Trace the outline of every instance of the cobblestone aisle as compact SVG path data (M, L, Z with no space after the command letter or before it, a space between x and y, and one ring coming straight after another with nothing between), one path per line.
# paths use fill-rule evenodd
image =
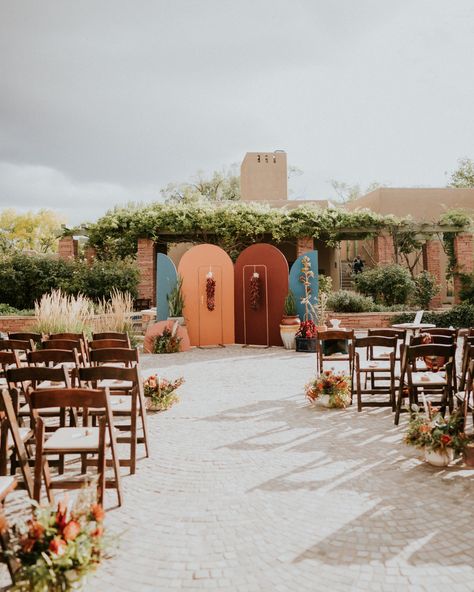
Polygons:
M166 377L186 376L180 403L169 412L151 416L152 459L139 461L136 476L124 478L124 508L107 512L108 531L123 532L114 559L107 561L85 589L95 592L109 590L136 592L186 590L301 592L378 591L474 591L474 471L456 467L440 470L420 462L418 451L405 447L401 442L406 417L396 429L389 409L333 411L310 408L303 398L303 385L313 372L313 355L289 353L279 349L262 350L231 347L225 349L199 350L171 356L144 356L145 375L158 364Z

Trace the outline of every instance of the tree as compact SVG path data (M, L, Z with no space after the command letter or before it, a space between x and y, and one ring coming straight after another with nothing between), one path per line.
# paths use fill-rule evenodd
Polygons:
M35 213L30 211L23 214L17 212L13 209L6 209L0 212L0 253L9 253L30 250L39 253L55 252L63 220L54 212L50 210L42 209Z
M448 186L458 188L474 188L474 161L466 157L458 159L458 168L452 172Z
M383 187L384 185L378 182L373 182L363 191L359 184L350 185L350 184L332 179L330 183L332 187L336 193L338 197L338 201L342 202L343 204L351 202L365 194L370 192L380 187Z
M161 194L165 199L165 203L198 203L202 201L209 202L240 201L240 177L237 173L235 164L227 169L215 171L210 178L206 178L202 171L198 172L195 178L192 182L178 183L171 183L161 190Z

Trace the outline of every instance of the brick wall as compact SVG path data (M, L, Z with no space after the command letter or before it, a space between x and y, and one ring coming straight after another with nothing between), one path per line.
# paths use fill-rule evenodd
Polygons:
M0 316L0 332L6 333L11 332L27 332L31 331L34 326L37 322L35 317L31 316L16 316Z
M441 292L441 286L443 282L441 263L441 252L442 246L439 240L428 240L423 247L423 269L429 272L436 278L438 287L440 288L440 292L430 301L430 308L435 308L441 306L442 299Z
M78 241L72 237L64 237L60 239L58 246L58 254L60 259L73 259L77 258L78 254Z
M390 235L379 235L374 238L374 258L376 263L384 264L393 263L394 259L394 251L393 240Z
M137 262L140 272L140 279L138 289L138 297L143 298L150 299L153 306L156 302L155 285L156 263L156 251L154 241L150 239L138 238Z
M314 239L311 237L303 237L297 239L297 257L298 257L310 251L314 250Z
M459 272L468 274L474 272L474 234L460 234L455 237L454 244L455 257L456 257ZM460 302L459 292L461 287L461 283L459 277L455 276L454 281L454 288L455 304Z
M328 312L328 319L337 319L341 320L341 327L345 328L354 329L383 328L387 328L391 326L393 321L393 317L400 313L338 313ZM331 326L328 321L328 326Z

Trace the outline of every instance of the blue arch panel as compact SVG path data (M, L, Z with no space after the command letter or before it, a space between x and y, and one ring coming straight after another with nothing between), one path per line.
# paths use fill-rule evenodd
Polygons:
M311 269L314 273L314 276L311 280L311 302L315 307L318 296L318 252L314 250L303 254L292 265L289 278L289 288L293 293L295 297L297 305L297 312L301 320L304 320L305 308L304 304L301 304L301 299L304 298L305 293L303 284L300 280L302 267L302 260L304 256L309 256L311 264Z
M156 283L157 321L162 321L168 319L168 302L167 298L169 294L175 286L177 281L177 273L175 265L171 259L166 255L158 252L157 259L157 266Z

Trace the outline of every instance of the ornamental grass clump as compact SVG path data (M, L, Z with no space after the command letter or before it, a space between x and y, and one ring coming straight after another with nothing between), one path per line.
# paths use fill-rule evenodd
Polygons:
M73 333L90 332L93 313L93 305L91 301L82 295L72 296L65 294L60 290L54 290L48 294L43 294L39 302L35 302L35 313L36 321L35 330L39 333L47 334L56 333Z
M126 333L130 336L133 336L133 325L132 321L133 309L133 300L131 294L127 292L121 292L113 289L108 300L104 299L96 305L96 314L93 321L94 332L111 332Z
M101 562L105 554L104 528L103 524L105 513L100 505L92 502L92 493L85 491L79 497L70 511L63 502L56 507L51 506L43 507L37 505L33 510L32 518L25 523L14 526L12 541L15 555L20 565L15 575L12 590L19 592L63 592L80 589L81 580L88 573L94 570Z
M447 418L443 416L438 408L432 407L430 403L427 403L424 412L416 405L412 405L412 411L407 431L404 438L405 443L414 447L444 454L449 447L456 453L460 453L464 448L468 440L464 432L464 413L462 408L458 409Z
M327 406L331 408L345 408L351 403L351 380L349 376L341 372L337 373L330 370L326 370L319 376L305 385L305 396L313 403L323 399L321 397L327 397Z

